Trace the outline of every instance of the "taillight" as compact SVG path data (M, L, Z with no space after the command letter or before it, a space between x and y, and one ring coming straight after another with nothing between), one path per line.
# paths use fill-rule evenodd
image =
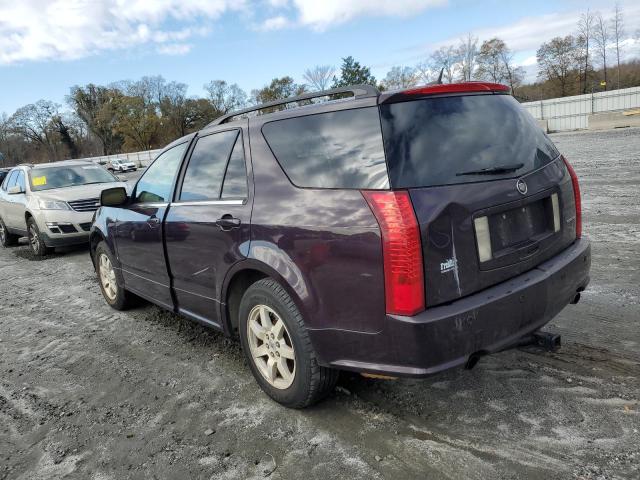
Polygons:
M406 315L411 316L425 309L425 292L420 232L408 191L362 191L364 196L377 220L381 230L383 247L386 311L390 314Z
M564 156L562 158L564 162L571 177L574 195L576 216L576 238L581 238L582 230L582 221L581 200L581 196L579 182L576 173L571 165Z

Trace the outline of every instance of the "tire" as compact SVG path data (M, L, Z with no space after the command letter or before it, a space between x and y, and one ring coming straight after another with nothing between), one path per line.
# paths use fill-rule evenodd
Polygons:
M135 296L124 289L124 281L120 271L114 267L115 263L114 256L105 242L101 241L96 248L95 255L95 268L101 291L106 302L113 308L117 310L127 310L135 304Z
M20 236L13 234L8 231L4 222L0 218L0 245L6 248L18 245Z
M53 248L46 246L39 231L36 221L30 216L27 221L27 236L29 241L29 245L32 253L37 257L43 257L53 252Z
M250 286L241 300L239 312L239 327L242 346L253 375L263 391L278 403L291 408L302 408L312 405L327 396L334 388L339 375L339 371L318 365L317 358L312 346L302 317L293 300L279 283L271 279L263 279ZM294 375L283 375L284 368ZM267 376L269 372L271 370L271 381ZM279 324L278 320L282 321L284 328ZM272 332L275 338L268 338ZM249 327L250 322L254 328Z

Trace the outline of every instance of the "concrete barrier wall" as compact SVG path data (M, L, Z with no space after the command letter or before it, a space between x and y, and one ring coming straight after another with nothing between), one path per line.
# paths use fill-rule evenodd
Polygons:
M589 116L601 113L620 112L640 107L640 87L630 88L596 93L523 103L522 105L536 120L547 120L548 131L563 131L585 129L589 128Z
M636 114L626 114L629 112L614 112L610 113L603 113L590 115L588 118L588 130L603 130L615 128L634 127L640 127L640 112Z

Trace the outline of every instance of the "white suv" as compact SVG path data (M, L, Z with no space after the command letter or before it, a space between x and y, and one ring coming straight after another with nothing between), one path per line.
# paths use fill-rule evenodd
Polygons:
M100 204L100 195L103 189L126 185L102 167L91 162L77 161L65 161L35 165L21 165L11 170L2 183L0 190L0 243L5 247L17 245L20 237L27 236L33 253L38 256L46 255L54 247L88 242L93 216Z

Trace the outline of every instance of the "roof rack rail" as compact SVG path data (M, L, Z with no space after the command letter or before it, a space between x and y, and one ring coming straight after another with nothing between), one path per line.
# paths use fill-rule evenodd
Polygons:
M276 106L322 97L335 95L343 93L352 93L354 99L373 97L377 97L380 93L375 86L367 85L355 85L351 86L338 88L327 90L308 93L261 104L240 110L231 112L219 117L205 127L206 128L222 124L234 117Z

